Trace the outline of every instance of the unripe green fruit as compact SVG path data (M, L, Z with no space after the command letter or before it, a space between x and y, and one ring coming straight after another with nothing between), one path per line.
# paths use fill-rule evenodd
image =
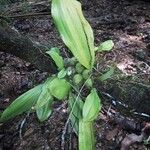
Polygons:
M77 72L78 74L79 72L79 74L83 72L84 68L80 63L77 63L75 67L75 68Z
M88 79L90 75L90 71L86 69L86 70L83 71L82 75L84 79Z
M78 85L81 84L82 84L83 78L81 74L76 74L75 76L74 74L73 81L74 83Z
M89 78L89 80L88 78L85 84L87 88L91 88L93 85L92 79Z

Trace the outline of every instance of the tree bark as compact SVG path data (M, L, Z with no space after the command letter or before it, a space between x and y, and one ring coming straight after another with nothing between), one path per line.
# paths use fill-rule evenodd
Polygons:
M135 76L135 80L134 78L125 77L127 76L122 77L121 74L119 78L119 73L114 73L114 77L102 82L97 79L96 81L95 79L96 88L101 94L103 98L105 103L110 102L115 106L115 108L124 115L135 118L141 118L141 119L150 121L150 86L148 81L146 80L149 78L142 80L141 80Z
M51 73L55 73L56 71L56 67L52 60L50 60L49 56L46 55L45 50L46 52L46 47L36 43L31 40L27 37L20 34L16 31L8 26L7 24L3 22L4 23L0 23L0 51L3 52L11 54L20 58L35 65L39 70L45 71Z

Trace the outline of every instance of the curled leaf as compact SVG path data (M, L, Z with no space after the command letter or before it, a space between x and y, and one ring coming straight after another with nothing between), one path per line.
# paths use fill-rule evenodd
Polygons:
M50 99L41 107L36 109L36 113L38 118L41 122L47 120L50 115L51 115L52 111L51 107L53 100L54 99Z
M40 95L37 101L35 108L37 109L44 106L49 100L49 99L53 99L52 95L50 93L45 85L43 85L41 94Z

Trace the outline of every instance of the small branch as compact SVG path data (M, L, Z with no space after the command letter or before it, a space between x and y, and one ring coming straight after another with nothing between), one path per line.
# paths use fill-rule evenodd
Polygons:
M11 54L20 58L35 65L39 70L45 71L51 73L55 73L56 71L56 67L52 60L46 55L45 50L46 52L46 47L40 44L33 41L27 37L20 34L15 30L11 28L5 23L6 24L0 24L0 51L3 52Z

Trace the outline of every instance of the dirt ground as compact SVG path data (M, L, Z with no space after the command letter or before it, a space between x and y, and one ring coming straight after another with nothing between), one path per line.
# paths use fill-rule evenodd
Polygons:
M115 42L115 46L112 52L104 54L97 54L97 64L101 66L110 64L111 62L115 63L122 72L127 75L132 74L137 75L143 78L146 78L146 81L150 81L149 75L150 73L150 2L146 1L130 0L82 0L83 10L86 17L89 21L94 31L96 45L97 45L106 40L111 39ZM33 114L25 114L14 119L3 125L0 125L0 150L61 150L62 134L68 115L66 107L67 107L66 102L63 103L56 103L54 106L54 111L51 117L45 123L39 123L35 115ZM3 111L15 98L35 85L44 81L48 75L48 73L37 70L36 67L31 64L13 56L0 52L0 111ZM10 24L12 26L22 34L26 35L33 40L50 47L58 46L62 49L64 54L66 49L56 30L53 22L51 16L35 16L37 17L23 18L16 18L11 21ZM108 118L104 119L100 114L95 125L97 142L96 147L97 150L115 150L120 149L121 142L126 135L132 133L127 130L123 130L118 124L110 123ZM36 12L42 12L51 10L49 6L41 5L37 5L30 7L25 2L22 7L22 3L17 2L9 5L8 14L13 15L26 13L26 11L35 13ZM70 128L65 137L65 150L77 150L77 138ZM150 148L143 143L135 144L130 147L131 150L145 150ZM15 11L17 6L20 11ZM105 64L104 64L103 60L105 60ZM112 105L110 104L108 108Z

